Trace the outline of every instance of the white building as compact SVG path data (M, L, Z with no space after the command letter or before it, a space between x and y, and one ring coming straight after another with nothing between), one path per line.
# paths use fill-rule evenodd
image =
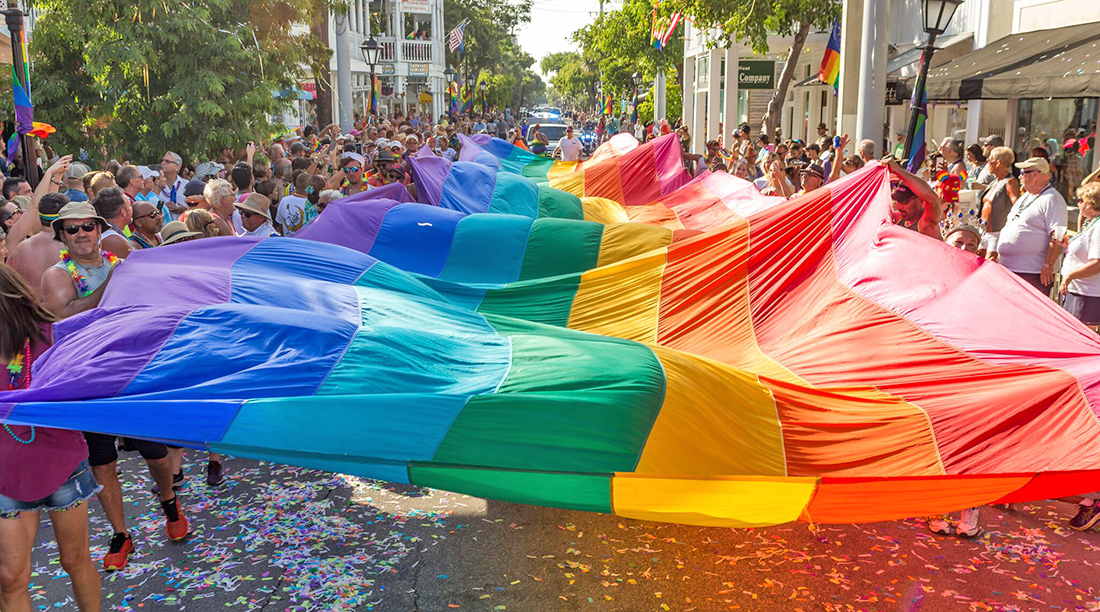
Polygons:
M946 32L939 36L929 77L929 120L926 135L930 143L951 135L971 144L986 135L1001 134L1022 155L1028 148L1042 142L1053 158L1062 153L1069 132L1094 137L1100 109L1100 0L964 0ZM868 136L892 149L909 124L908 98L919 64L921 47L928 37L923 30L921 0L845 0L841 40L841 88L838 96L816 79L828 39L827 32L814 32L806 41L785 99L780 126L784 137L815 140L817 123L825 122L830 134L847 133L854 137ZM769 37L770 54L757 58L744 46L721 49L709 49L703 32L686 24L683 79L684 123L691 127L694 143L717 137L720 122L727 138L733 126L747 120L756 133L774 87L746 89L748 75L773 72L777 80L791 42L790 37ZM1089 151L1081 160L1085 169L1095 168L1100 157ZM863 125L859 124L861 98L865 103ZM886 9L875 18L874 9Z
M339 117L338 66L339 34L347 32L351 76L352 102L354 113L365 114L369 102L370 70L360 50L360 45L373 35L380 46L379 60L374 69L380 85L379 112L408 111L413 108L437 116L444 110L444 75L446 55L443 0L350 0L348 16L332 14L329 19L329 43L332 50L330 83L333 87L333 118Z

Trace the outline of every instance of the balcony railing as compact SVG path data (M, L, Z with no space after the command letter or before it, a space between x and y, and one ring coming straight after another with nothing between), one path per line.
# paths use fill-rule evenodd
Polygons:
M395 60L395 46L394 42L381 41L380 46L379 60L384 61L391 62Z
M409 62L423 62L430 63L432 60L432 46L430 41L402 41L402 59Z

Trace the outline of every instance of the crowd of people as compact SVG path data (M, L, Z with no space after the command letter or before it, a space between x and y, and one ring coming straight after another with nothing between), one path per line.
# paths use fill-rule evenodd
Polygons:
M335 125L302 128L265 143L249 143L240 151L223 150L219 159L195 163L170 150L157 160L113 160L94 170L69 156L53 157L36 187L19 176L8 177L2 185L0 265L0 353L8 375L0 380L0 391L30 387L33 364L52 343L52 323L97 307L115 268L135 251L219 236L292 236L336 199L398 183L415 199L417 188L408 157L421 151L454 161L462 145L459 134L491 134L538 154L575 161L585 154L571 126L552 151L538 123L507 112L434 122L415 113L362 120L346 135ZM791 198L810 192L879 158L893 176L891 220L898 225L996 261L1045 294L1057 294L1066 309L1095 330L1100 330L1100 228L1100 171L1082 179L1076 193L1081 215L1076 234L1068 235L1068 205L1053 185L1050 163L1039 154L1021 160L995 136L968 148L947 138L922 173L909 173L894 156L878 157L873 141L860 141L850 155L848 135L830 136L822 123L815 142L754 137L748 125L737 126L727 141L711 140L697 151L686 129L666 121L634 122L626 116L593 118L577 112L567 118L573 126L597 122L600 142L623 132L644 141L677 132L689 172L725 172L753 183L763 194ZM178 491L185 485L182 449L152 441L6 424L0 439L0 610L29 611L30 557L42 510L50 513L64 568L72 578L75 601L81 610L100 609L100 577L89 551L87 500L96 495L114 531L101 564L106 571L124 568L135 546L127 528L117 467L119 451L138 451L150 473L170 541L187 538L190 528ZM928 522L933 531L971 537L979 533L977 509L971 509L953 527L941 516ZM1084 499L1070 526L1083 531L1100 521L1100 505L1092 495ZM206 486L217 487L225 481L221 456L211 453L207 460ZM977 190L973 204L965 205L958 195L965 189Z

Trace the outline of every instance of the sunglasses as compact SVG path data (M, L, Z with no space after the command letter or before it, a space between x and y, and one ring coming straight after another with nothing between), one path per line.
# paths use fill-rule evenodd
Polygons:
M135 220L143 218L155 218L161 215L161 211L157 210L153 210L153 211L146 215L137 216L133 218Z
M259 214L261 213L256 213L251 211L241 210L240 212L242 217L245 219L250 219L254 216L263 216Z
M345 168L345 172L350 173L355 173L360 171L362 167L356 166L350 166Z
M1025 175L1031 173L1036 173L1040 171L1036 169L1029 169L1021 172L1021 175Z
M70 235L76 235L82 230L87 233L92 233L97 228L97 224L94 222L84 222L86 223L64 226L64 231Z

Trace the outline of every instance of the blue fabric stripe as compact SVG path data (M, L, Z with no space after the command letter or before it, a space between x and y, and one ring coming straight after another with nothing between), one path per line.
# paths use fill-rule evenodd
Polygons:
M196 310L183 320L159 352L131 382L123 394L132 396L144 394L151 399L230 399L311 395L324 380L340 356L331 347L344 347L356 332L358 323L347 320L344 307L335 315L316 312L304 317L302 311L249 304L225 304ZM355 296L345 286L329 285L336 294ZM316 300L320 303L338 303L338 298L330 296ZM317 283L314 288L325 288L325 284Z
M456 211L428 205L407 203L392 208L386 215L380 227L370 255L403 270L434 277L439 275L447 262L456 226L465 215Z
M142 398L115 398L99 400L50 402L30 402L17 404L8 420L14 424L26 422L71 429L150 439L211 442L220 439L235 414L241 402L232 400L210 400L199 402L174 398L149 401ZM166 415L186 415L186 418L170 418L171 428L165 428ZM166 439L162 436L168 431L177 439Z
M518 175L507 173L498 174L488 211L492 213L512 214L535 218L539 216L539 190L537 185L534 181Z
M441 207L462 212L468 214L487 212L497 179L497 171L486 166L473 162L454 162L442 186Z
M518 280L526 252L528 239L534 219L523 216L496 214L477 214L465 217L457 225L447 264L438 277L443 280L465 283L506 283Z

